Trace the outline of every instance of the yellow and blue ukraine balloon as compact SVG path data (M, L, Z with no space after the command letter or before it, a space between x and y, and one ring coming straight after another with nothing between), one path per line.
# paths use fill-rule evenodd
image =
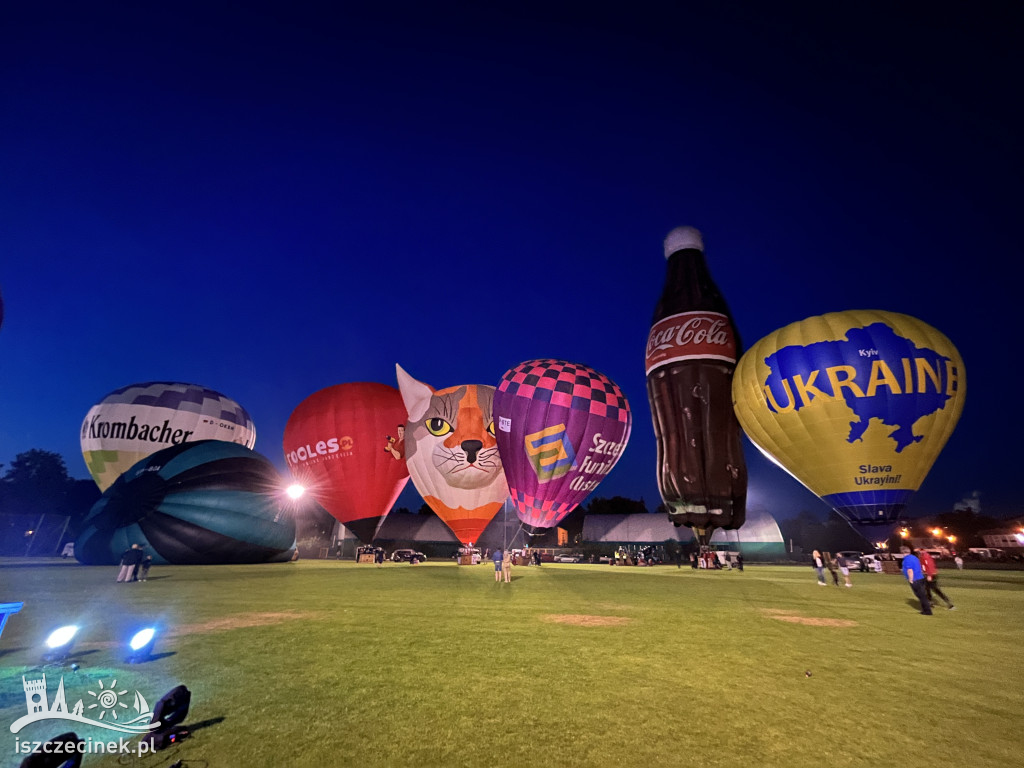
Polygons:
M964 363L954 345L938 330L911 316L879 310L854 310L807 318L771 333L751 347L738 362L733 380L733 400L737 418L755 446L853 523L887 523L897 519L913 493L917 491L952 432L962 412L966 390Z

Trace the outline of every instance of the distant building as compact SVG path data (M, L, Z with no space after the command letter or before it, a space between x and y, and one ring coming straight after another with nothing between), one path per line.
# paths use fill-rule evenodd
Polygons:
M652 513L625 515L587 515L584 520L582 539L584 543L620 545L632 544L659 545L669 539L688 544L693 542L692 530L686 527L676 527L665 515ZM786 554L784 541L780 530L773 516L764 510L747 510L747 520L740 529L731 531L717 530L712 534L711 543L715 548L742 551L746 557L780 558Z
M992 529L978 532L984 542L986 547L1002 549L1007 556L1018 555L1024 553L1024 535L1019 527L1014 528Z

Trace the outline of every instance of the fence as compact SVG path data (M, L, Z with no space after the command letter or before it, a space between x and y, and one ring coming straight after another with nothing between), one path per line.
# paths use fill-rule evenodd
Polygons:
M9 556L54 556L59 554L64 543L68 538L68 532L70 517L52 514L34 515L19 515L0 515L0 555Z

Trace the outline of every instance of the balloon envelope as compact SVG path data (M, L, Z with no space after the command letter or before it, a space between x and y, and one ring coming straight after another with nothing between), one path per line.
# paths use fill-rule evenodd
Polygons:
M209 440L169 447L150 455L121 475L92 508L75 543L75 557L88 565L117 565L123 552L136 542L143 545L156 564L212 564L277 562L291 559L294 552L295 526L284 505L282 479L269 460L238 444Z
M392 451L407 417L399 390L384 384L371 382L338 384L318 391L303 400L294 410L285 427L283 445L286 460L292 473L320 505L365 543L371 542L382 519L393 506L410 476L400 450Z
M627 400L617 385L602 374L584 365L553 359L539 359L525 362L505 372L495 394L493 410L497 426L497 440L513 504L521 521L535 528L549 528L555 525L581 502L611 470L627 445L631 427L631 414Z
M854 524L886 524L896 519L929 471L961 415L966 389L964 364L952 343L936 329L911 316L877 310L853 310L809 318L773 332L749 349L738 363L733 384L733 398L737 416L751 442Z
M89 410L81 427L80 444L89 472L101 490L107 490L122 473L144 458L166 447L208 439L235 443L251 449L255 443L255 429L249 414L238 403L216 391L192 384L173 382L147 382L127 386L110 393Z
M463 385L435 391L429 386L412 378L400 366L396 366L399 385L408 416L405 433L405 458L411 478L420 495L464 545L477 541L508 496L508 488L496 442L492 406L495 387L482 385Z

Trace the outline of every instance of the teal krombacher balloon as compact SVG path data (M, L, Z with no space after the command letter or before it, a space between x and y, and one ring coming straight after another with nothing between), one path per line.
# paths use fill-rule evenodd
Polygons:
M296 548L294 519L286 515L282 479L268 459L238 444L209 440L168 447L138 462L116 480L89 512L75 546L76 558L87 565L118 564L122 552L135 543L143 544L155 564L233 564L290 561Z

